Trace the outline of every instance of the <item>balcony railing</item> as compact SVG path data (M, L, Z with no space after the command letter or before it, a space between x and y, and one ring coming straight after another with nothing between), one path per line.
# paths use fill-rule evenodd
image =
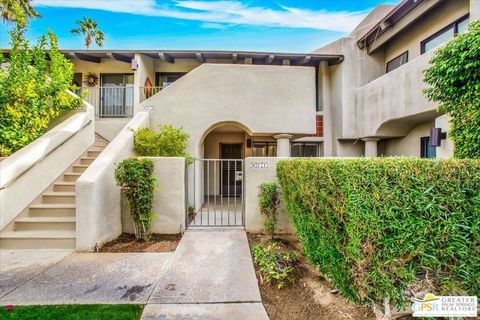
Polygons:
M78 95L95 107L96 116L100 118L124 118L133 116L134 98L134 90L133 86L102 86L100 87L81 87L76 90L76 94Z
M142 102L146 100L157 93L161 91L164 87L162 86L156 86L154 87L141 87L139 88L140 92L140 102Z

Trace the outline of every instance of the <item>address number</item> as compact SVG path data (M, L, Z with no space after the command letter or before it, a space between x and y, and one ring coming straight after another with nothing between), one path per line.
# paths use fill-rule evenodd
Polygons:
M268 163L266 162L252 162L250 166L252 167L250 168L256 168L254 169L263 168L268 168Z

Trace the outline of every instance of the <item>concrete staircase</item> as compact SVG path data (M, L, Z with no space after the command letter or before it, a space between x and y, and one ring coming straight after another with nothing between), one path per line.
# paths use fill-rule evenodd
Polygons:
M78 159L23 212L8 226L0 234L0 249L75 249L76 245L76 217L75 200L76 196L75 189L75 182L88 167L104 149L107 145L108 141L97 134L94 144Z

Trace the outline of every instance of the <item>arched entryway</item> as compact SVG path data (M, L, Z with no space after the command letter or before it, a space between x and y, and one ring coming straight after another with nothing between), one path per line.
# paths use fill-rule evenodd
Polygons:
M225 122L214 125L205 133L200 146L202 157L195 160L195 214L189 226L244 226L243 208L244 190L244 179L243 175L244 169L244 164L243 160L247 154L247 146L250 142L250 134L248 128L238 123L232 122Z

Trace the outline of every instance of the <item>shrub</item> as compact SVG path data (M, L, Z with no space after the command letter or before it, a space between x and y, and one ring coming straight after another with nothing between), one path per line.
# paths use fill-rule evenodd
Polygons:
M458 35L444 46L438 49L430 62L430 67L424 71L425 82L431 86L424 91L428 99L439 103L439 110L448 114L451 118L451 126L449 134L455 145L454 156L460 158L480 158L480 100L479 96L480 86L480 20L471 23L467 33Z
M154 216L152 209L153 192L155 188L155 178L153 174L154 165L152 161L148 159L127 159L120 162L115 169L115 178L117 182L121 187L122 193L127 201L132 219L136 238L143 240L149 240L151 225Z
M419 283L427 283L426 291L448 295L464 294L479 295L480 286L480 162L472 160L434 160L399 158L383 159L315 160L281 161L277 166L277 174L288 211L309 259L322 273L330 278L343 295L359 303L380 305L385 297L398 307L404 306L406 291L420 291Z
M279 192L278 184L275 182L271 182L267 183L262 183L259 187L259 196L258 194L260 211L266 218L264 224L264 228L265 232L269 234L271 239L273 239L275 234L276 225L278 221Z
M7 62L0 70L0 156L7 156L28 144L40 136L46 131L51 120L60 114L62 110L77 108L80 104L80 100L75 98L67 93L68 88L72 90L73 66L58 49L57 38L52 32L48 32L48 41L45 35L41 37L37 44L31 47L24 36L26 29L19 22L10 33L12 48L6 61L0 53L0 63Z
M186 153L187 143L189 136L182 128L176 128L170 125L159 126L158 133L149 128L142 128L134 132L134 149L137 154L141 156L164 157L185 157L189 159L191 157Z
M273 283L276 284L279 289L290 283L294 283L294 271L295 273L294 265L298 260L296 254L291 251L286 251L278 242L271 242L269 243L256 246L252 250L254 262L258 269L260 275L263 282L267 284Z

